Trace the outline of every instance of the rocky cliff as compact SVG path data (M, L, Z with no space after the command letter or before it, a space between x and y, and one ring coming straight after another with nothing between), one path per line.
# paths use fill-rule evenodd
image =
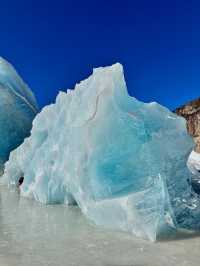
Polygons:
M179 115L184 117L187 121L187 128L190 135L193 136L196 146L195 151L200 153L200 98L197 99L192 101L191 101L184 105L176 109L175 112Z

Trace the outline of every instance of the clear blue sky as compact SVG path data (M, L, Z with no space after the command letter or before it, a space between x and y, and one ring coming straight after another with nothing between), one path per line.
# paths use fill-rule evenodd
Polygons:
M124 66L129 93L144 101L156 101L173 109L183 103L200 95L200 4L196 1L189 0L173 1L135 0L125 1L116 0L86 1L67 0L45 1L28 1L0 1L0 55L10 61L17 69L20 74L33 90L41 106L54 101L59 89L73 88L75 83L87 77L91 72L93 67L108 65L120 61Z

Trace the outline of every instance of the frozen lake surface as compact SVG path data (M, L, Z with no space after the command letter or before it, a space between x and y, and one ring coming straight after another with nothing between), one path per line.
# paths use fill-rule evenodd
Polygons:
M0 266L66 266L166 266L199 266L200 262L200 236L190 234L180 235L173 239L152 243L138 239L131 235L120 232L111 232L95 226L88 221L81 213L78 207L68 207L61 205L52 205L46 206L25 198L21 198L18 191L11 192L6 188L0 186Z

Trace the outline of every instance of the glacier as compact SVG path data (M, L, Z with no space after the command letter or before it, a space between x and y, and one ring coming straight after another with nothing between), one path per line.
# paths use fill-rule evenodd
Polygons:
M160 236L173 233L179 230L200 230L200 201L199 196L193 189L191 181L191 175L187 167L187 159L194 146L193 140L187 133L185 120L157 103L143 103L128 94L124 77L122 64L117 63L111 66L94 69L93 73L90 77L76 85L74 90L59 93L55 103L45 107L34 119L30 138L25 139L24 143L11 153L9 160L6 164L1 183L11 186L17 185L20 177L24 177L24 181L20 188L21 195L33 198L38 201L45 204L53 204L62 203L71 205L77 204L88 218L98 225L108 228L131 232L137 236L154 241Z
M25 137L29 136L32 125L32 122L38 111L38 108L36 100L32 92L19 76L13 67L7 61L0 57L0 176L3 172L4 168L4 163L8 160L10 152L22 143Z

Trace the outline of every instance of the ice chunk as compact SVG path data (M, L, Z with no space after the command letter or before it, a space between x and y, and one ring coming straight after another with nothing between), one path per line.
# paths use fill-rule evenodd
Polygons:
M3 166L6 160L8 159L10 151L14 149L23 142L24 138L28 136L30 133L33 118L34 118L38 110L37 104L33 94L26 84L22 80L18 75L12 66L2 58L0 58L0 175L3 171Z
M195 152L197 151L192 151L188 159L187 164L189 169L193 175L192 176L192 185L194 190L199 194L200 194L200 153Z
M194 151L192 151L188 159L187 165L188 163L188 168L189 168L193 175L199 176L199 180L200 178L200 153L198 153Z
M145 104L128 95L124 78L122 66L118 63L110 67L94 69L93 75L76 86L74 90L59 93L55 104L46 107L39 113L34 121L31 136L18 148L12 152L6 167L2 182L10 184L17 184L20 177L24 175L24 182L21 188L22 195L32 197L43 203L63 203L72 204L76 202L84 214L97 224L114 229L119 229L131 232L141 237L153 240L161 233L169 233L179 228L194 229L198 230L200 223L200 204L199 199L192 189L190 174L185 163L193 147L193 142L186 129L185 120L156 103Z

